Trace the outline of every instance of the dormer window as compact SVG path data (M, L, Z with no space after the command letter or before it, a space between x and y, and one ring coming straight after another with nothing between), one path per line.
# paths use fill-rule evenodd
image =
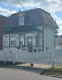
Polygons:
M19 25L24 25L24 16L19 16Z

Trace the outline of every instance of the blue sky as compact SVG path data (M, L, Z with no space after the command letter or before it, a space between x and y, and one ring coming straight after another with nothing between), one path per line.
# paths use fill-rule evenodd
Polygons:
M56 20L56 24L57 23L59 27L58 31L58 35L62 35L62 0L0 0L0 15L9 16L14 13L18 12L19 10L19 6L20 8L20 10L23 11L24 10L20 4L21 3L23 5L25 9L26 10L34 8L41 8L49 12L50 14L51 12L51 16L55 19L53 20ZM20 3L19 3L19 2L20 2Z

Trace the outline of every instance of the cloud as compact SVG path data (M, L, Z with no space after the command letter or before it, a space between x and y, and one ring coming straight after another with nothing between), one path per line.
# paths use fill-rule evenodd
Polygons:
M59 28L58 33L59 31L58 35L62 35L62 24L60 27L59 25Z
M59 26L59 28L62 32L62 26Z
M62 24L60 27L59 25L58 35L62 35Z
M53 17L55 21L56 19L56 23L57 23L59 27L58 31L58 35L62 35L62 19L58 17L57 17L55 13L52 13L52 17Z
M8 6L8 4L5 5Z
M14 13L16 13L16 11L15 10L9 11L11 10L5 9L0 7L0 10L1 14L0 12L1 15L8 16Z
M62 25L62 19L55 15L57 14L53 13L52 12L52 16L56 21L58 25Z
M26 6L32 6L33 7L33 6L36 6L42 8L50 12L57 12L57 11L60 11L62 9L62 0L0 0L0 2L5 3L5 4L9 4L17 7L21 7L21 4L26 7ZM20 3L22 3L20 4Z

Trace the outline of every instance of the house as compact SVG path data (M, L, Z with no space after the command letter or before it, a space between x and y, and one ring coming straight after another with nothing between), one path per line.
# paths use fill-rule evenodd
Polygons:
M3 45L4 49L8 50L9 48L13 50L14 48L24 50L22 51L31 52L38 52L43 51L54 48L55 46L55 32L57 28L58 30L58 27L56 23L51 16L51 14L44 10L39 8L37 8L33 9L24 11L19 11L18 13L12 14L9 18L9 19L7 23L4 27L5 31L3 33ZM10 52L11 54L11 51Z
M62 36L56 36L55 39L55 44L57 49L62 49Z
M4 28L3 27L7 21L7 17L0 15L0 33L5 30L2 29ZM2 50L3 46L3 35L1 33L0 36L0 50Z

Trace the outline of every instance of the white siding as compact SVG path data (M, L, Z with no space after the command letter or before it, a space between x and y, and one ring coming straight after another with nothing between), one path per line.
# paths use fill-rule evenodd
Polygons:
M37 28L36 26L37 29L42 30L42 26L38 26Z
M53 28L51 28L45 27L44 30L44 50L54 48L55 42L55 34L54 36L55 32Z

